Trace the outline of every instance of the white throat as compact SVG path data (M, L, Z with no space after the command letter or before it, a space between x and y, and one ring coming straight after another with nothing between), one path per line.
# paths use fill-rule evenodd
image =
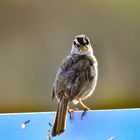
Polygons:
M74 55L72 54L84 55L84 54L93 58L94 57L93 52L92 46L88 46L88 51L85 51L79 50L73 45L72 44L71 54Z

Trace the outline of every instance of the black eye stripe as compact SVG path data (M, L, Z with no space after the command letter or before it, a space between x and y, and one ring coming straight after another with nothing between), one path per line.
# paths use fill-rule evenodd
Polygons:
M80 47L80 44L77 44L75 40L74 43L73 41L74 46Z
M74 40L74 45L76 45L76 42Z
M87 38L85 38L87 46L89 43L89 42Z

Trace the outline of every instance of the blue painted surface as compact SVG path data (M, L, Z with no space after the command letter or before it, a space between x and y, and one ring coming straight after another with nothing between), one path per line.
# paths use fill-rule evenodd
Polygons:
M75 112L73 115L73 119L72 124L69 119L68 117L67 119L67 127L64 133L59 136L53 137L51 137L51 140L86 140L84 139L91 140L140 140L140 109L131 109L127 110L113 110L95 111L91 111L87 112L82 121L80 118L81 116L81 112ZM49 121L52 125L53 122L55 113L27 113L23 114L4 114L0 115L0 140L47 140L48 131L51 127L49 125ZM26 124L26 129L21 127L22 123L27 121L30 120L30 122Z

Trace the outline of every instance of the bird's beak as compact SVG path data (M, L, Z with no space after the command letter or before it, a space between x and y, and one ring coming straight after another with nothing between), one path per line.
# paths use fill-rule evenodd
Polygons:
M80 49L84 52L88 51L88 47L86 46L81 46Z

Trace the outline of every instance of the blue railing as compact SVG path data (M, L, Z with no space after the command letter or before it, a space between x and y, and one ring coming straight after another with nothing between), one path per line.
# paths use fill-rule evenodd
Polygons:
M48 139L55 140L140 140L140 109L123 109L121 110L106 110L88 111L84 117L82 121L81 118L81 113L83 112L75 112L74 111L72 123L67 115L67 125L66 129L64 133L58 136L54 137L49 136L50 134L51 128L51 124L53 124L54 117L55 113L50 112L46 113L32 113L10 114L1 114L0 117L0 140L50 140Z

